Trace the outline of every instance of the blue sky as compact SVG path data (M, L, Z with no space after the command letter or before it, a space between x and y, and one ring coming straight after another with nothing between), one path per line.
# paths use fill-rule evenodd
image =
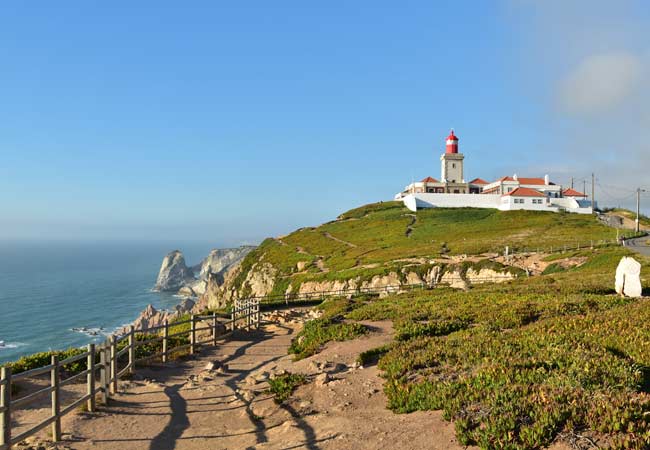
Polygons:
M153 1L4 3L0 14L0 239L85 239L209 240L219 245L236 245L327 221L346 210L365 203L389 199L413 178L439 175L439 155L450 127L455 128L466 157L466 177L493 178L508 174L539 176L549 173L560 183L583 179L596 170L603 201L628 204L635 186L650 186L646 168L650 161L647 75L650 13L641 1L606 2L519 0L479 2L467 1L348 2L177 2Z

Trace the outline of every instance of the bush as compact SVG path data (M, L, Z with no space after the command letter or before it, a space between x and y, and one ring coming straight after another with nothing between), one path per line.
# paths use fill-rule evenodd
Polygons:
M70 348L66 350L42 352L24 356L17 360L8 364L12 368L12 373L16 374L51 364L51 358L53 355L57 355L60 361L79 355L85 352L86 348ZM70 374L75 374L86 370L86 359L81 360L61 367L65 370Z
M297 387L305 383L305 376L301 374L286 373L286 374L276 376L276 377L269 379L269 383L270 387L268 391L274 395L274 400L278 403L283 403L288 399Z

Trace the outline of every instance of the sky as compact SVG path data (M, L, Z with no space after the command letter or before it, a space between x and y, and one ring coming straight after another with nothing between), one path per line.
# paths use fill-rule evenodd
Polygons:
M596 196L602 206L633 206L635 188L650 188L650 8L644 0L594 1L577 0L339 1L321 2L283 1L218 2L124 1L76 1L62 2L5 2L0 8L0 240L208 240L224 247L253 242L331 220L344 211L368 203L390 199L413 179L439 176L439 156L450 128L455 128L465 160L466 178L495 179L503 175L544 176L567 186L572 176L578 188L596 172ZM650 205L650 194L642 195L642 204Z

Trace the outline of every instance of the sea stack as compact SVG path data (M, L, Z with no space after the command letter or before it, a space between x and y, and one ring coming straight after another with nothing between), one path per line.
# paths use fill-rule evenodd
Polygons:
M191 283L195 280L191 269L186 266L185 260L181 251L175 250L166 255L161 266L156 283L153 289L159 291L171 291L175 292L185 285Z

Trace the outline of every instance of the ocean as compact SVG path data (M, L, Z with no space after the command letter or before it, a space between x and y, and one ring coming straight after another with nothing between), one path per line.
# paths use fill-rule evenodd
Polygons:
M163 243L104 242L96 243L74 243L66 242L44 243L20 243L0 242L0 340L5 342L0 348L0 363L14 360L25 354L83 346L90 342L99 342L118 328L132 322L150 302L158 309L170 309L179 302L179 298L167 293L151 292L163 258L169 251L176 249L183 251L188 266L198 264L214 246L209 243L196 243L178 244L175 248ZM72 330L86 327L86 332ZM94 330L98 336L87 335Z

